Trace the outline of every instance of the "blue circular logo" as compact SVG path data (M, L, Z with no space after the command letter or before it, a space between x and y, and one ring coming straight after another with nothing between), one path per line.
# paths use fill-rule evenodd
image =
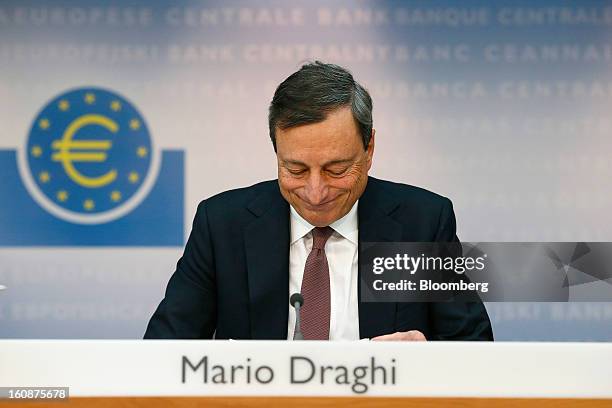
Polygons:
M20 152L19 166L21 174L29 191L36 201L51 213L65 220L77 223L92 224L107 222L122 216L137 206L148 193L157 175L159 159L144 119L134 106L121 96L111 91L97 88L80 88L62 94L50 101L35 118L25 145Z

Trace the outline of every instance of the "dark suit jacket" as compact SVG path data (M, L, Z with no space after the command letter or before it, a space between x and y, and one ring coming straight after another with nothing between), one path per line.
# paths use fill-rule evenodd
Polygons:
M200 203L184 253L168 284L164 298L151 318L144 338L211 339L214 333L216 339L286 339L288 322L290 213L288 204L281 195L277 180L219 194ZM420 188L370 178L358 204L359 242L428 242L457 240L455 218L450 200ZM398 331L419 330L430 340L493 340L489 318L482 303L363 303L359 294L359 329L361 338L369 338Z

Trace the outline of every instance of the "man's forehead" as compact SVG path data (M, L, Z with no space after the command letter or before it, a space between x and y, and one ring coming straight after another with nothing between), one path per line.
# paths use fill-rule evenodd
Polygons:
M354 162L354 157L349 157L351 158L335 159L329 160L323 163L322 162L322 166L330 166L335 165L350 164ZM309 164L305 162L300 160L290 159L280 159L283 164L296 165L304 166L308 166Z

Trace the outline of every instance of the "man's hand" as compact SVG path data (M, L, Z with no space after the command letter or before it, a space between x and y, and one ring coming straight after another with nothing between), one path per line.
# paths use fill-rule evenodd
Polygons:
M412 330L405 332L396 332L392 334L389 334L375 337L370 340L375 341L427 341L423 333L417 330Z

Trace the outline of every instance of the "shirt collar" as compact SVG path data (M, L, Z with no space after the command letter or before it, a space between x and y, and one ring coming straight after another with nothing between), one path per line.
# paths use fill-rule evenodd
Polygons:
M332 223L330 227L337 233L354 244L358 244L358 217L357 215L358 199L351 209L346 215ZM292 206L290 206L290 214L291 238L290 243L291 245L309 233L315 227L302 218Z

